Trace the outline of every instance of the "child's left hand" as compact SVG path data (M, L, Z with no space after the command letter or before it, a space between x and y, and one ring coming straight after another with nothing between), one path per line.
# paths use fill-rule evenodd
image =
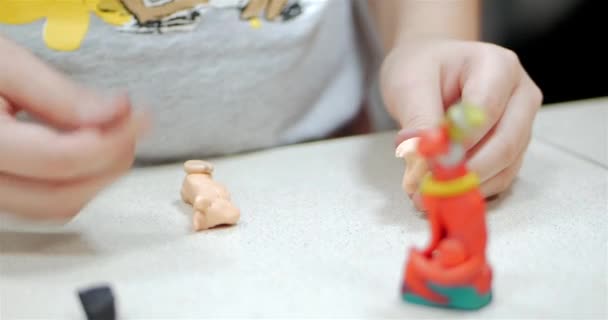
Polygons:
M384 100L391 115L398 120L402 128L401 135L407 135L409 131L437 126L443 117L444 110L461 99L484 108L487 118L486 125L467 147L470 169L479 175L482 193L488 197L503 192L511 185L520 168L531 137L533 121L543 101L542 93L523 68L516 54L507 49L487 43L441 39L409 39L394 47L384 62L381 75L381 84ZM422 165L413 165L416 157L407 157L404 186L418 208L423 210L419 197L414 190L427 168ZM409 152L402 147L397 153L402 155Z

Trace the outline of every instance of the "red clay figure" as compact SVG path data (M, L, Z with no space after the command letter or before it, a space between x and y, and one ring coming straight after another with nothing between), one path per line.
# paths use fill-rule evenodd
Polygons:
M406 267L401 292L403 299L412 303L458 309L480 309L492 300L492 270L486 258L487 234L485 216L485 200L478 188L478 177L467 169L464 143L474 130L484 123L484 114L480 109L466 104L458 104L448 109L445 119L439 127L419 132L408 137L418 137L417 153L426 160L430 171L420 184L420 191L431 228L431 239L429 244L424 250L412 249Z

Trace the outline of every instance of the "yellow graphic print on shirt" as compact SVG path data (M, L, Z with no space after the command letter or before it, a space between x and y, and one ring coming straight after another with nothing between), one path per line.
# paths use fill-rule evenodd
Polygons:
M241 19L250 20L253 26L259 27L260 23L257 17L262 13L267 20L273 21L277 20L286 21L298 16L302 10L298 0L0 0L0 23L11 24L27 24L42 19L46 20L43 32L44 41L49 48L60 51L70 51L77 50L81 45L88 31L92 12L108 24L119 27L119 31L138 33L165 33L171 31L185 31L192 30L197 24L202 14L211 7L239 9Z
M43 34L44 40L49 48L61 51L71 51L79 48L88 30L91 11L107 23L118 26L126 23L132 19L127 11L100 11L101 7L113 8L121 8L120 0L0 0L0 23L13 24L26 24L42 19L46 19Z

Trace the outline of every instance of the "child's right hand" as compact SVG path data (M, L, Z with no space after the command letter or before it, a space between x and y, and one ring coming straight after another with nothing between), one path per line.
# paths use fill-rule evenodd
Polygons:
M146 126L146 118L131 113L130 103L126 95L110 100L72 82L34 57L31 53L0 36L0 211L36 219L67 219L74 216L102 189L126 172L133 163L136 140ZM23 111L37 119L37 123L20 121L15 118L15 113Z

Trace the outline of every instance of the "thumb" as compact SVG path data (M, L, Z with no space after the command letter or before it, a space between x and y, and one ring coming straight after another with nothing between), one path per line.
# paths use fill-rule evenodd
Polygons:
M401 126L401 131L397 134L396 143L396 156L404 158L405 166L405 171L402 184L405 192L410 196L414 194L421 180L428 170L426 162L416 151L418 131L435 127L440 124L444 113L443 100L442 94L440 65L431 59L414 64L410 64L407 69L407 73L399 74L393 73L386 77L383 88L385 100L389 109L393 111L394 116Z
M402 130L399 135L404 137L400 140L405 140L419 130L434 127L440 123L443 116L444 110L442 94L440 64L430 59L429 60L419 61L415 64L409 64L405 67L388 70L383 78L382 89L383 96L388 108L393 116L398 122Z
M402 182L402 187L406 194L411 197L415 194L422 179L428 171L428 167L425 159L417 153L417 146L419 138L412 138L402 142L397 148L396 152L396 156L404 159L406 168Z
M0 37L0 95L10 102L14 106L56 127L67 128L108 123L128 111L128 105L103 97L92 91L82 87L71 81L66 77L45 64L31 53L6 39Z

